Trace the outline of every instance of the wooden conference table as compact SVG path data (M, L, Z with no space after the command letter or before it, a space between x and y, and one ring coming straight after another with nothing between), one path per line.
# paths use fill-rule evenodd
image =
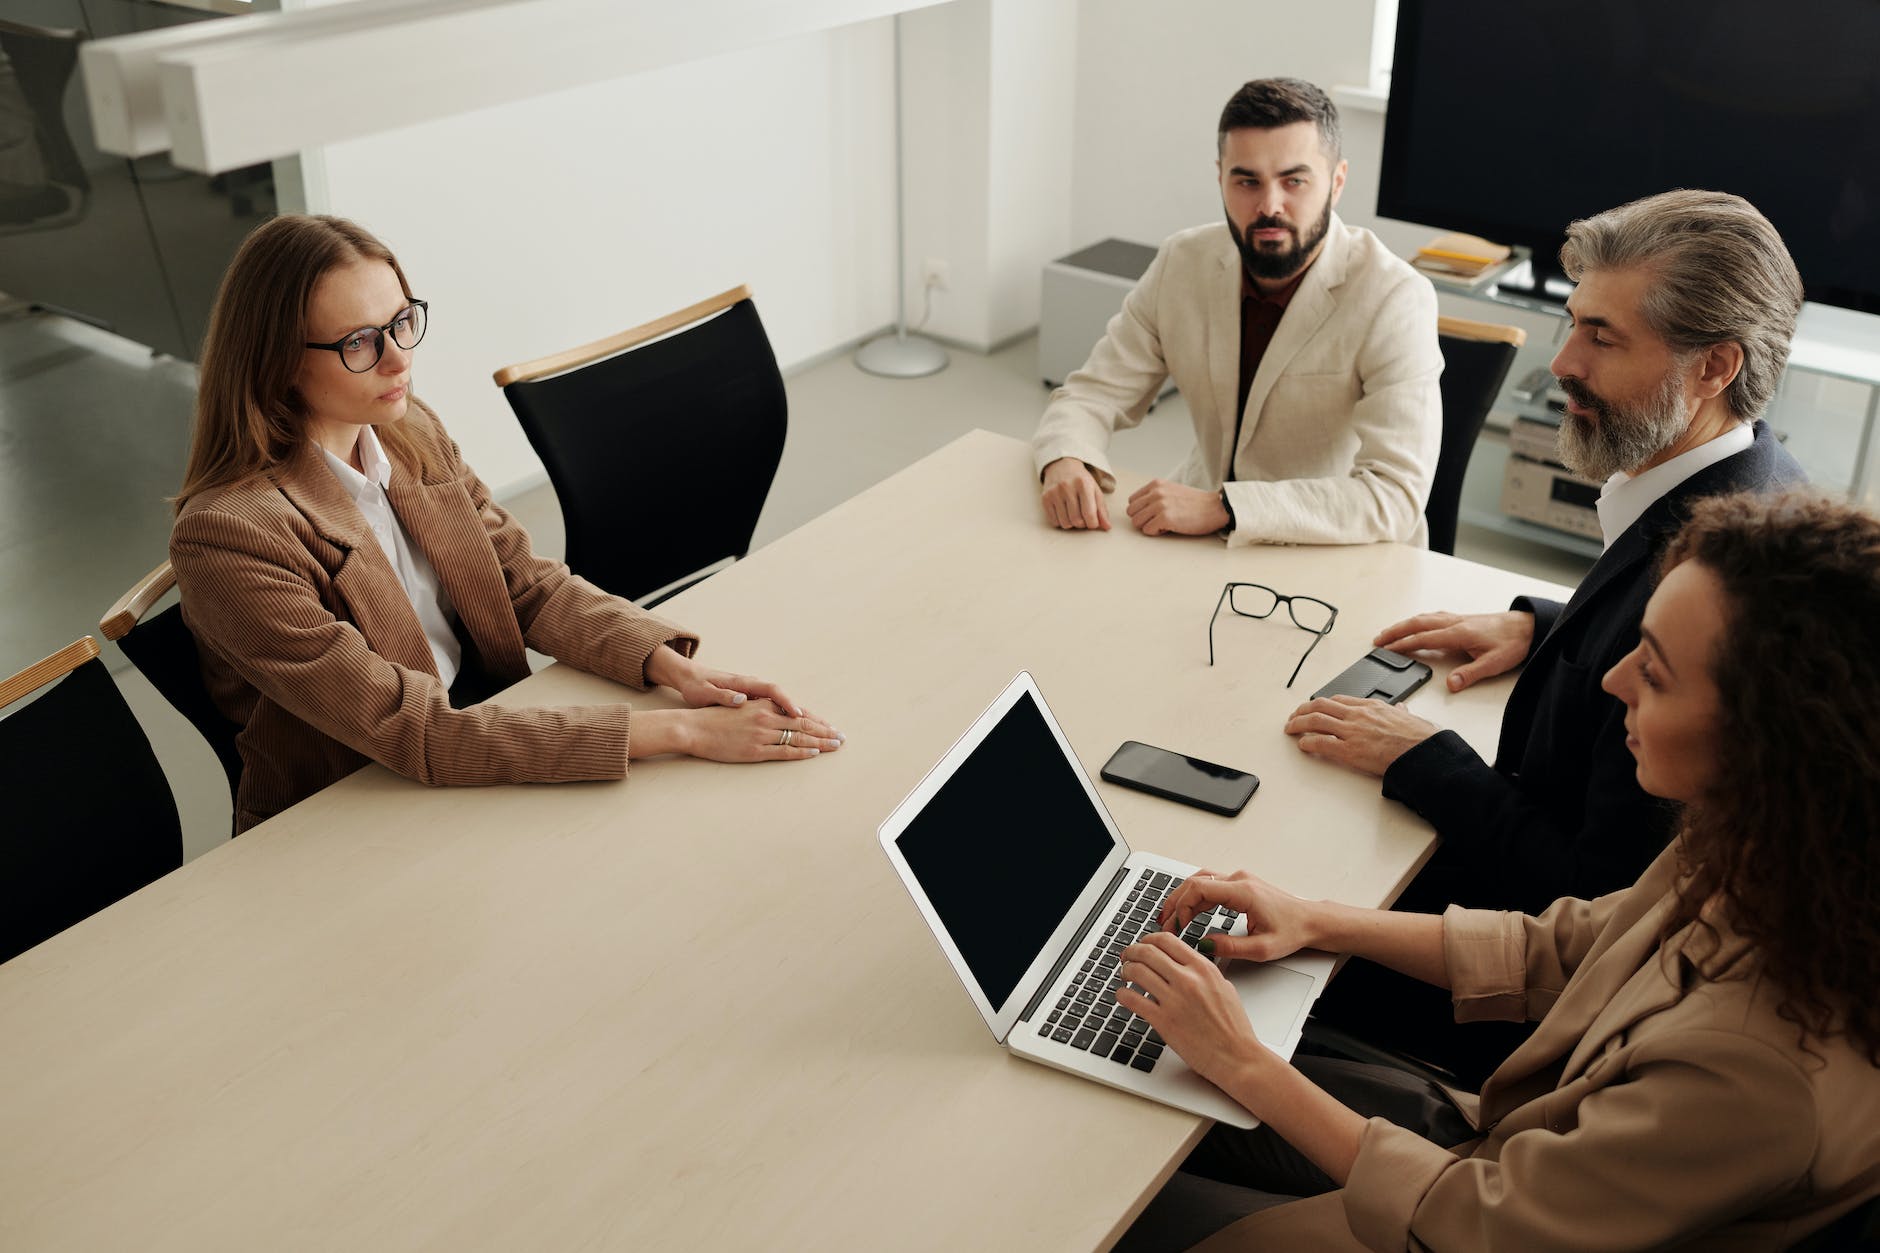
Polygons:
M877 845L876 826L1019 669L1030 669L1091 774L1128 737L1256 771L1265 782L1240 818L1229 820L1099 783L1104 800L1133 844L1221 869L1247 866L1304 895L1387 902L1430 852L1430 830L1366 779L1303 757L1279 729L1287 710L1364 651L1377 627L1422 608L1499 609L1517 592L1561 589L1404 547L1227 549L1217 540L1147 539L1128 528L1122 501L1142 477L1122 475L1109 534L1054 532L1043 522L1024 444L976 431L674 600L662 612L702 633L705 658L773 678L848 734L847 747L815 762L734 767L679 759L635 764L630 783L430 791L372 766L0 968L0 1248L43 1250L874 1248L1091 1250L1118 1235L1204 1129L1196 1118L1005 1055L982 1025ZM1283 620L1222 619L1209 668L1206 620L1229 578L1330 600L1341 614L1289 692L1283 682L1310 637ZM1491 753L1508 679L1451 697L1438 675L1413 706ZM522 703L663 702L557 666L499 698Z

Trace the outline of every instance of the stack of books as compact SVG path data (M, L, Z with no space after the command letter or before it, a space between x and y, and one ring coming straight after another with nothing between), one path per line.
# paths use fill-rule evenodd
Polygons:
M1514 251L1507 245L1496 244L1472 235L1450 232L1437 237L1419 249L1412 259L1412 264L1435 280L1452 286L1475 287L1483 285L1497 277L1515 261Z

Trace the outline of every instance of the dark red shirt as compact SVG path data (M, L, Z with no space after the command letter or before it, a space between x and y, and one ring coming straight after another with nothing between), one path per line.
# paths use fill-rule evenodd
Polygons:
M1232 457L1237 453L1247 401L1252 382L1287 307L1309 267L1270 295L1261 292L1242 271L1241 330L1235 431L1226 477L1231 480L1233 476Z

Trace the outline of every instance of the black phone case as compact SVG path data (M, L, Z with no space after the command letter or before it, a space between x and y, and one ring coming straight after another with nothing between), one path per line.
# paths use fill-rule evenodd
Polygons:
M1250 772L1238 771L1246 776L1249 786L1245 795L1233 806L1218 805L1201 798L1155 786L1111 771L1111 763L1131 743L1150 748L1158 747L1137 741L1126 741L1112 755L1100 772L1100 777L1106 781L1223 816L1232 817L1237 816L1260 786L1260 779ZM1207 763L1219 769L1235 769L1214 763ZM1158 749L1171 754L1173 750Z
M1383 648L1376 648L1312 694L1314 698L1335 695L1345 695L1379 699L1391 704L1400 703L1421 687L1432 675L1432 669L1423 662Z

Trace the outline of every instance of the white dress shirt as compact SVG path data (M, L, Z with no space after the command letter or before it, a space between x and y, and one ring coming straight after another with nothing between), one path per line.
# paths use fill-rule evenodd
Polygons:
M393 470L370 424L361 428L357 447L364 474L322 447L328 466L355 502L377 538L411 602L430 647L438 674L446 689L453 683L461 667L461 645L451 625L453 614L428 557L410 543L385 494Z
M1607 549L1657 500L1698 472L1726 458L1749 449L1754 442L1751 424L1738 422L1716 437L1636 476L1620 471L1612 475L1601 489L1597 509L1603 537L1603 547Z

